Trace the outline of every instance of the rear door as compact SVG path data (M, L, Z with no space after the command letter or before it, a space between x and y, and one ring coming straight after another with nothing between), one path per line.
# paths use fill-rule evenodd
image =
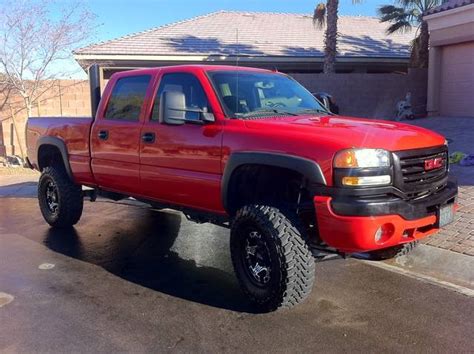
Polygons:
M179 91L185 94L186 107L190 109L205 109L209 112L213 111L201 82L195 74L190 72L166 72L161 75L151 111L142 128L142 142L140 154L141 170L141 181L143 192L146 196L168 203L212 211L222 210L220 193L222 128L222 121L218 119L211 123L201 123L199 114L195 112L186 112L187 123L182 125L170 125L159 122L158 117L161 93L166 90Z
M140 137L141 127L143 123L143 116L152 80L152 74L131 74L123 74L110 83L112 90L108 97L104 94L104 98L108 101L99 111L91 131L92 168L97 184L102 188L118 192L134 195L140 194L139 157Z

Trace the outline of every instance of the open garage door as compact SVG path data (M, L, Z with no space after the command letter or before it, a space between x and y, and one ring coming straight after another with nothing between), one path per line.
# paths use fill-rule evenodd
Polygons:
M474 42L470 42L460 44L444 46L442 49L440 93L440 111L441 115L452 116L470 116L474 117Z

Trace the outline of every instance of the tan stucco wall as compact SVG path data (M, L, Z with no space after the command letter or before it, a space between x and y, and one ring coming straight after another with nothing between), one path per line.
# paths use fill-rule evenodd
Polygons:
M430 44L433 46L439 46L470 41L474 41L474 12L473 15L473 22L435 30L430 31Z

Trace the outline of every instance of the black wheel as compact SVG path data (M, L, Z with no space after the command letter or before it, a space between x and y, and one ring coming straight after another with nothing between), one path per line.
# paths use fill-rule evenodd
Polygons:
M414 120L415 118L416 117L412 114L411 114L407 116L407 119L410 120Z
M38 197L40 209L44 218L48 224L54 227L70 227L78 222L82 214L83 206L83 198L81 186L77 185L71 181L64 170L59 167L47 167L43 169L38 186Z
M302 302L310 293L313 286L315 270L315 261L303 237L296 217L290 216L290 213L283 213L275 207L254 205L244 207L238 211L232 224L230 241L232 261L236 275L243 290L250 299L263 311L271 311L281 308L289 308Z
M406 243L392 247L377 250L373 251L367 253L370 260L385 260L402 256L407 254L413 250L418 244L418 241L414 241L412 242Z

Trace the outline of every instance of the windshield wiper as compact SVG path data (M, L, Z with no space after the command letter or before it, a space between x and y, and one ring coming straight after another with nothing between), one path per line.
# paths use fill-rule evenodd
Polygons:
M241 117L248 117L264 115L269 114L279 114L286 115L295 116L299 115L297 113L271 108L266 108L264 109L260 109L246 113L242 113Z
M298 111L298 114L307 113L317 113L334 114L326 110L322 109L303 109Z

